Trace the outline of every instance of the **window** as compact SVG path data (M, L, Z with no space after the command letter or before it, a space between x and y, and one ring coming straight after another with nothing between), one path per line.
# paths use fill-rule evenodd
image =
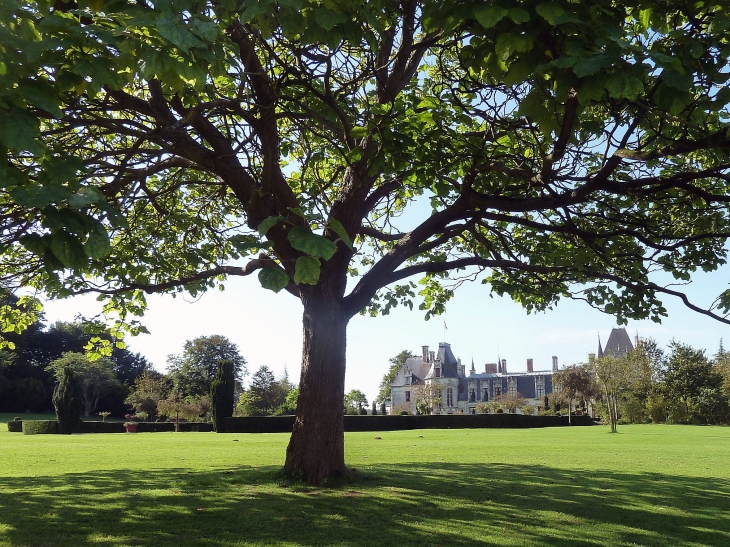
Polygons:
M501 387L499 386L495 386L494 389L494 394L495 398L501 396Z
M476 394L476 390L474 389L470 389L469 401L471 402L475 402Z
M510 396L514 396L516 393L516 387L514 384L510 384L508 388L508 392Z
M405 398L406 402L410 402L411 400L411 393L410 391L406 391L405 394Z
M536 398L543 398L545 394L544 391L544 385L542 384L537 384L536 389Z
M475 413L475 409L476 408L472 407L469 409L470 413L471 414L475 414L476 412Z
M453 389L451 388L447 388L447 407L453 407Z
M435 368L435 377L438 378L441 376L441 369L439 368Z
M482 393L482 400L485 402L489 401L489 399L488 388L484 387Z
M410 375L405 377L405 383L406 385L410 385L411 383L411 377Z

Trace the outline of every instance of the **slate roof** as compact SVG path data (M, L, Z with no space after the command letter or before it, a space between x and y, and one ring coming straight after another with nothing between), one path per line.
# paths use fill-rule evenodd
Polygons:
M442 370L441 373L441 377L450 378L456 378L460 377L458 362L451 350L450 344L441 342L443 343L439 343L439 348L437 356L441 361Z
M395 386L401 386L405 385L405 370L411 370L412 378L411 384L415 384L422 383L425 379L429 371L429 364L423 362L422 356L415 356L407 359L403 366L398 372L392 384Z
M616 356L624 355L628 352L633 351L634 347L628 334L625 328L613 328L605 347L604 346L602 354L612 354Z

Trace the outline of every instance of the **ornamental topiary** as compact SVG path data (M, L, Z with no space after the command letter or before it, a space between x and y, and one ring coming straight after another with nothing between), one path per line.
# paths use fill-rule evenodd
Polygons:
M63 371L55 388L52 399L54 407L56 412L58 424L58 432L62 434L69 434L73 433L79 423L82 411L81 388L74 372L70 367L64 367Z
M218 361L216 378L211 385L211 393L212 411L214 427L216 432L224 432L224 418L228 417L232 417L234 405L235 376L233 360L228 359Z

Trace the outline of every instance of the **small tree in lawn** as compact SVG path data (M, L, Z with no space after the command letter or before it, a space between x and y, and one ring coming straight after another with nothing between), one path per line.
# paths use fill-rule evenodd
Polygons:
M166 397L170 390L169 383L167 379L161 374L154 371L146 370L136 378L131 391L125 402L133 407L136 414L146 413L148 421L155 421L157 414L157 409L158 403Z
M565 397L568 407L569 423L571 423L572 407L573 403L578 399L585 400L592 398L595 393L595 376L587 365L573 365L560 370L553 375L553 383Z
M74 372L71 367L67 366L62 369L52 399L56 413L59 432L63 434L70 434L74 432L80 419L83 405L81 395L81 388Z
M211 386L211 397L214 427L216 432L220 432L224 431L224 418L232 416L234 407L235 375L234 364L232 360L227 359L218 361L216 377Z

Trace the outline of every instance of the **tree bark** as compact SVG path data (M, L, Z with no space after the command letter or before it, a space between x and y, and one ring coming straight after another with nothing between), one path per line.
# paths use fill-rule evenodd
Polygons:
M300 381L300 389L295 421L291 438L287 450L284 471L287 475L300 478L309 484L317 484L326 479L347 475L344 458L344 432L343 409L346 356L346 331L349 318L341 311L341 300L336 298L317 297L308 299L304 298L302 367Z

